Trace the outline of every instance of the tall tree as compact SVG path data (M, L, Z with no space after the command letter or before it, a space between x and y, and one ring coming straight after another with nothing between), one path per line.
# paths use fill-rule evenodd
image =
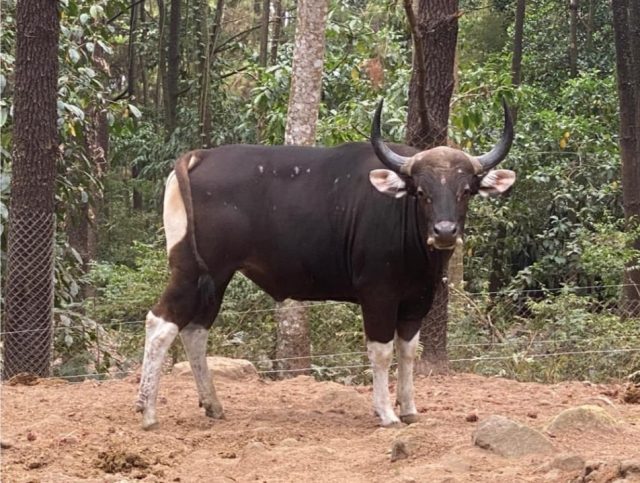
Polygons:
M421 149L425 149L447 144L447 133L449 118L449 108L455 82L454 72L459 14L457 0L418 0L416 13L410 0L404 0L404 4L412 31L414 49L412 74L409 91L409 105L406 142L410 145ZM448 286L445 272L436 292L432 308L423 322L420 337L423 346L422 359L418 367L419 372L445 372L448 368L448 358L446 349L448 312Z
M640 224L640 6L636 0L612 0L615 37L617 73L620 113L620 148L622 164L623 202L625 217L629 230L637 229ZM640 260L630 262L625 273L625 285L624 290L626 311L629 315L636 316L640 315ZM640 236L632 244L633 248L640 251Z
M8 378L22 371L44 376L49 376L52 336L54 219L54 183L58 156L57 101L59 22L58 4L49 0L19 0L16 7L16 44L12 170L6 299L6 310L3 377Z
M409 111L407 119L407 144L423 149L446 145L449 120L449 106L455 82L454 73L459 14L457 0L418 0L416 13L410 0L405 0L404 4L413 37L413 70L409 87ZM422 359L416 368L421 372L445 372L448 368L447 345L447 332L449 291L445 272L434 297L433 306L423 321L419 341L423 344Z
M200 0L200 26L199 30L200 40L199 44L200 48L200 93L198 106L200 130L200 141L201 147L205 148L209 147L210 133L210 115L209 106L210 72L211 67L210 62L211 51L210 44L211 39L208 19L210 12L209 2L206 0Z
M570 22L569 56L570 66L570 73L571 77L576 77L578 73L577 61L578 57L578 43L577 34L578 22L579 0L569 0Z
M325 43L325 29L328 6L328 0L298 0L297 18L293 64L285 137L285 144L294 145L315 145L315 135L320 102ZM288 300L280 304L276 316L278 320L276 359L285 359L280 366L280 370L304 369L310 366L310 334L307 313L300 303Z
M167 81L166 86L167 94L166 98L167 100L165 116L166 137L170 137L177 126L177 108L179 91L178 87L180 68L180 50L181 0L171 0L171 7L169 25L168 48L167 71Z
M260 28L260 40L259 61L259 65L263 67L267 67L268 55L269 25L270 8L271 0L263 0L262 13Z

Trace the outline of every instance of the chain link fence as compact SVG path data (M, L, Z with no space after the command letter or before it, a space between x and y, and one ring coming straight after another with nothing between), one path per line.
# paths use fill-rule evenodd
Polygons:
M51 320L54 293L53 274L55 217L50 213L21 210L12 212L8 244L10 248L8 255L7 283L5 287L2 332L2 378L9 378L20 372L28 372L44 377L49 376L53 331Z
M623 286L604 287L599 286L530 291L491 293L467 293L451 289L448 307L449 316L447 348L450 366L455 370L548 382L570 379L601 380L624 377L640 368L640 317L632 317L622 296ZM95 322L80 313L55 312L52 364L54 376L72 379L121 377L139 369L144 341L144 320ZM290 369L291 373L310 373L318 378L353 383L369 381L369 375L360 309L357 305L337 302L305 303L310 325L311 355L308 368ZM208 354L249 359L265 377L276 377L282 370L282 360L277 358L275 304L262 296L260 304L248 310L237 310L233 303L225 303L209 336ZM6 346L7 340L36 340L38 344L50 344L48 329L36 327L16 334L6 328L1 332ZM169 364L186 359L179 343L172 347Z

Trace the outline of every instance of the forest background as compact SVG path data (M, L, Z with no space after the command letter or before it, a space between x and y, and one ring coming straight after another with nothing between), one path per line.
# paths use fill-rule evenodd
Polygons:
M601 378L624 376L638 367L640 336L636 301L624 292L625 274L638 258L632 246L640 231L625 221L619 143L619 114L612 4L599 0L526 2L519 82L514 84L512 69L517 3L509 0L459 0L459 27L449 141L473 154L488 151L502 128L500 97L517 106L516 141L505 166L518 172L517 187L504 199L472 203L463 254L464 284L456 287L450 301L449 352L453 367L526 379ZM164 181L178 155L187 150L230 143L283 144L293 57L296 8L294 0L149 0L60 1L60 22L57 121L61 155L57 164L53 357L53 374L65 377L125 373L140 363L144 316L161 292L168 274L160 216ZM329 2L321 101L316 140L319 146L366 140L376 102L385 98L384 135L389 142L405 140L413 39L401 1L394 0L351 0ZM242 276L235 276L210 341L211 353L250 358L264 371L275 370L276 325L274 303ZM363 360L360 312L354 305L329 303L309 307L313 374L352 382L368 377L366 372L349 370ZM2 0L0 111L2 161L0 217L7 222L12 170L15 21L15 1ZM3 229L1 251L4 281L7 240ZM173 360L184 357L176 345Z

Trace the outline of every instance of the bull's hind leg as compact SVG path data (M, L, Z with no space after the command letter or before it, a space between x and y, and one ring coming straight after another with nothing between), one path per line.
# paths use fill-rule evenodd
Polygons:
M143 413L142 429L151 429L157 425L156 410L156 403L159 382L163 365L166 355L180 328L185 326L194 316L199 303L198 280L175 269L169 283L158 302L148 314L146 320L146 329L145 350L138 398L136 402L136 410Z
M206 357L207 339L208 329L202 325L192 322L183 328L180 334L196 383L199 395L199 402L201 407L204 407L206 416L216 419L224 419L224 415L222 406L217 397L211 374L208 368Z
M179 329L176 324L157 316L151 311L147 314L146 323L146 333L144 358L138 398L136 402L136 410L143 413L143 420L142 425L143 429L151 429L157 425L156 410L156 404L159 381L163 364L168 350L176 336Z

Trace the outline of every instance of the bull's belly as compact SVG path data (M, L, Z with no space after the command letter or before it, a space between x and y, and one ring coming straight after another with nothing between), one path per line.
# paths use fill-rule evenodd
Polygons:
M239 270L269 295L277 301L288 299L303 301L313 301L330 300L357 303L357 297L352 287L348 284L335 279L330 283L324 282L308 273L302 274L287 273L274 275L275 271L262 270L250 267Z

